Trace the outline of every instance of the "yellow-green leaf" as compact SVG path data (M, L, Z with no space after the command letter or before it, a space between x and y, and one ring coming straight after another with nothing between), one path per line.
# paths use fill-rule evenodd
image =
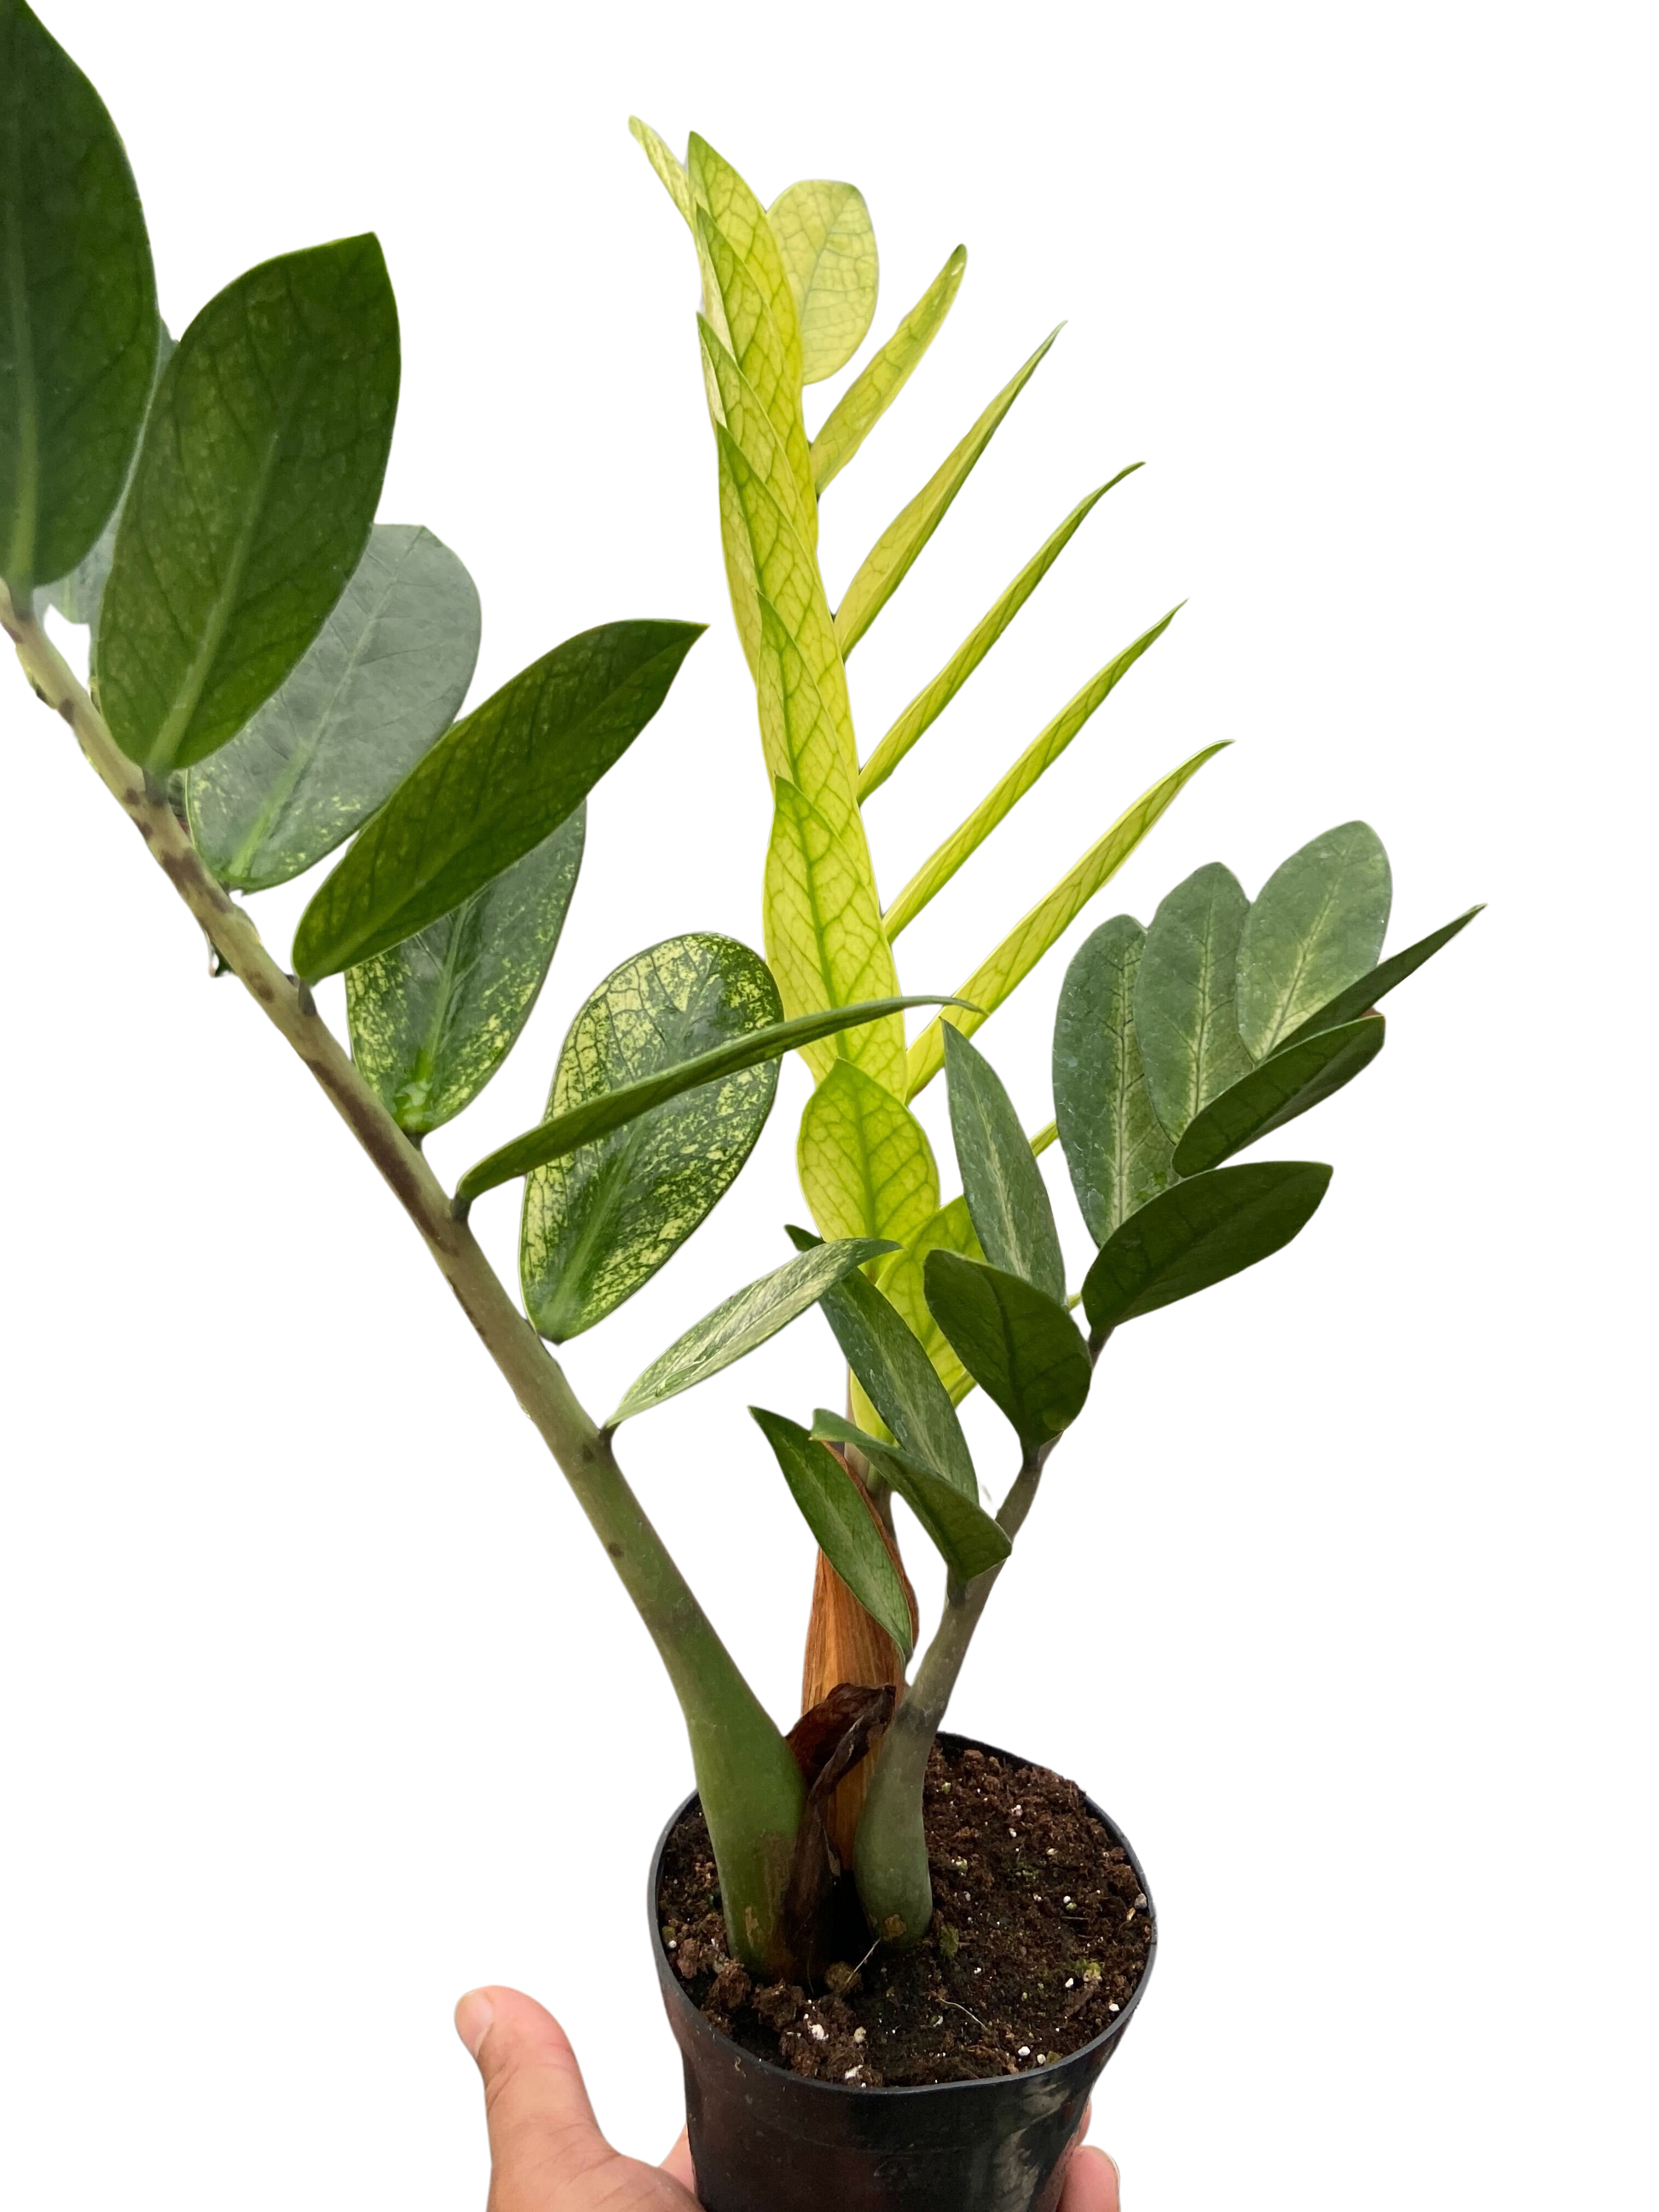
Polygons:
M811 384L833 375L849 361L867 333L877 304L878 264L873 227L862 194L849 183L811 179L792 185L768 210L797 310L801 341L801 381Z
M966 248L956 246L933 283L839 400L811 446L813 478L819 494L853 457L922 358L952 305L967 264Z
M823 1237L879 1236L905 1243L920 1233L939 1209L939 1179L932 1148L920 1123L898 1098L852 1062L843 1059L815 1090L803 1113L798 1145L798 1164L803 1192Z
M735 445L720 438L717 426L716 445L721 542L730 599L739 640L752 678L757 671L760 635L760 621L753 552L744 503L738 484L733 458ZM705 376L712 381L712 370L704 356Z
M1084 907L1136 848L1193 775L1229 742L1224 740L1205 748L1140 796L1040 902L1029 912L955 995L981 1012L956 1009L930 1024L909 1050L907 1098L914 1098L943 1066L942 1021L945 1018L969 1036L1001 1004L1058 939Z
M869 884L822 813L786 778L775 781L775 811L763 878L764 944L787 1012L792 1015L819 1006L896 995L896 972ZM842 1049L824 1042L805 1054L816 1079L821 1079L839 1057L856 1063L895 1096L903 1088L906 1054L902 1026L895 1017L852 1035Z
M799 385L780 333L750 268L704 210L696 214L697 233L722 313L725 329L717 331L750 384L787 459L799 490L791 517L806 544L815 544L817 526L809 450L799 408Z
M806 544L816 526L815 508L810 521L799 477L755 389L705 317L698 315L698 327L712 398L711 416L725 426L745 457L759 471L775 500Z
M693 132L689 140L686 171L694 198L742 259L763 301L781 345L793 399L797 405L801 377L801 342L794 301L779 243L760 201L738 172L701 137ZM733 346L740 362L744 359L741 346Z
M925 1297L924 1267L928 1253L939 1249L977 1261L984 1256L969 1217L965 1196L959 1195L935 1212L900 1252L890 1256L877 1272L878 1285L921 1340L941 1382L957 1403L974 1388L974 1382L934 1318Z
M639 118L630 116L629 128L689 227L695 232L695 199L685 167L659 135Z

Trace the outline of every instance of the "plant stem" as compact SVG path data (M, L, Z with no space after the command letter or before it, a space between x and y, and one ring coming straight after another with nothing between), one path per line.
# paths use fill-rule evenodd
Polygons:
M610 1442L580 1404L562 1369L512 1299L416 1145L401 1129L317 1012L310 991L275 963L252 920L213 879L158 787L121 752L97 709L33 615L19 612L0 585L0 617L36 696L64 720L214 947L315 1078L409 1216L489 1354L564 1474L658 1649L686 1719L697 1784L716 1851L733 1952L754 1968L774 1972L783 1964L781 1910L803 1797L802 1781L788 1747L730 1656L622 1474Z

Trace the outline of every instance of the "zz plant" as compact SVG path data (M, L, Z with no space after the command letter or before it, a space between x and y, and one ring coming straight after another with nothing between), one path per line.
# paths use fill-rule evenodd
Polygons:
M536 1003L583 866L586 796L663 708L698 624L623 618L557 644L465 714L478 636L478 599L459 560L426 530L375 521L398 400L398 313L379 245L364 236L289 252L234 279L172 342L160 323L145 222L121 143L94 90L21 0L1 0L0 613L35 694L62 719L210 941L314 1078L393 1191L573 1489L655 1644L684 1714L734 1954L760 1974L811 1972L830 1879L850 1863L875 1941L915 1942L933 1913L921 1809L927 1759L967 1648L1059 1440L1084 1410L1099 1358L1121 1327L1265 1259L1302 1230L1325 1195L1327 1166L1231 1158L1360 1073L1384 1042L1376 1002L1472 918L1382 960L1389 866L1373 831L1348 823L1294 853L1252 901L1218 863L1171 890L1147 927L1120 915L1085 940L1061 985L1054 1048L1054 1121L1029 1138L973 1036L1055 944L1218 746L1206 746L1139 797L946 1000L902 993L892 948L1170 625L1169 613L1092 675L885 906L877 890L862 812L963 686L1119 474L1078 503L867 755L854 738L846 663L907 574L1053 341L1030 355L878 541L833 608L817 559L818 501L905 385L947 316L966 266L960 247L808 438L802 390L848 368L874 319L878 253L863 198L844 183L798 183L768 208L702 139L681 163L642 124L632 127L691 233L702 288L698 325L731 602L754 681L774 817L762 872L765 954L702 930L645 949L599 982L569 1025L540 1123L495 1146L447 1192L421 1146L483 1092ZM848 1369L847 1413L752 1411L763 1439L820 1547L801 1723L787 1738L745 1682L625 1480L615 1448L619 1426L716 1374L817 1304ZM607 1318L673 1256L741 1171L774 1103L780 1057L798 1049L811 1072L798 1156L811 1231L649 1363L605 1421L588 1415L552 1352ZM243 901L343 848L304 909L287 969L267 949ZM470 1206L522 1181L521 1312L471 1233ZM956 1407L977 1385L1012 1429L1003 1501L988 1512ZM920 1624L899 1549L898 1499L945 1562L945 1610L908 1682ZM1097 1256L1071 1295L1040 1156L1057 1137ZM942 1072L962 1193L947 1200L914 1100ZM46 606L89 629L90 690L80 684L42 624ZM321 1020L313 987L343 976L349 1051ZM936 1009L909 1042L903 1014Z

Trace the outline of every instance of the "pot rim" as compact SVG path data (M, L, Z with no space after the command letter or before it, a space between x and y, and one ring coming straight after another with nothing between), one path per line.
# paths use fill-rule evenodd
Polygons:
M1012 2076L1004 2075L949 2082L854 2087L797 2074L747 2049L714 2028L690 1998L662 1946L658 1905L661 1859L671 1838L685 1815L700 1802L695 1789L672 1814L659 1838L650 1861L647 1903L653 1942L660 1966L667 1970L659 1975L678 2014L701 2039L738 2053L741 2060L790 2083L795 2091L842 2098L916 2098L995 2092L1012 2081L1040 2081L1087 2060L1119 2036L1139 2005L1156 1960L1158 1924L1157 1911L1139 1856L1117 1823L1085 1791L1087 1809L1126 1853L1146 1897L1153 1929L1143 1970L1127 2002L1098 2035L1074 2051ZM1016 1766L1041 1765L1040 1761L1018 1756L980 1739L940 1729L938 1741L958 1750L974 1749Z

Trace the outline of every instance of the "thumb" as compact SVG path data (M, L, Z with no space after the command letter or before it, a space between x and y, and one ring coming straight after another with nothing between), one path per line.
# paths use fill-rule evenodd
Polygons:
M584 2178L617 2156L598 2129L574 2051L557 2021L532 1998L507 1987L491 1986L469 1992L455 2008L456 2029L477 2063L483 2081L492 2172L488 2212L557 2212L577 2203Z

